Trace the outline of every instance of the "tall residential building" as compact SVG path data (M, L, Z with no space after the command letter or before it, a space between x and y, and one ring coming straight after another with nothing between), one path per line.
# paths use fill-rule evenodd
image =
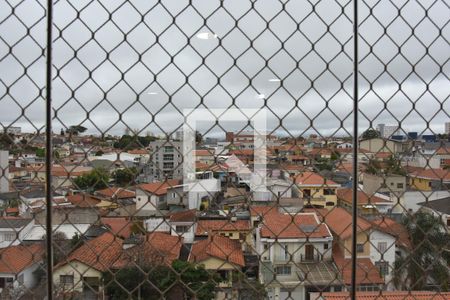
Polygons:
M390 138L394 135L396 135L399 130L399 127L396 125L392 125L378 124L377 126L377 130L380 134L381 137L386 138Z
M450 134L450 122L446 122L445 125L445 134Z
M182 154L183 150L181 141L171 140L157 140L150 143L151 153L149 163L149 181L163 181L167 178L168 179L181 179L183 176L183 158Z

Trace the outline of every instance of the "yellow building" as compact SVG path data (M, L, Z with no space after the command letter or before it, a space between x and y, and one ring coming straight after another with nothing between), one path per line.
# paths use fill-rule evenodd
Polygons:
M115 237L112 233L106 232L98 237L89 241L74 251L62 262L56 266L53 275L53 280L56 286L57 290L71 292L82 292L85 290L90 290L100 292L101 288L102 273L110 268L122 253L122 240Z
M336 191L340 186L340 185L331 180L329 180L314 172L308 172L299 173L294 179L297 186L300 191L301 196L304 200L304 205L312 206L318 208L327 208L329 209L337 205L337 200Z
M243 245L245 249L249 248L251 250L254 244L252 232L252 228L248 220L233 220L198 220L195 235L198 237L204 237L210 234L218 235L230 238L230 239L238 241Z
M441 190L448 189L450 185L450 173L448 170L440 169L417 169L409 173L409 181L411 188L422 191Z
M238 297L237 293L238 293L237 289L233 289L233 282L238 281L240 271L245 264L244 257L240 242L236 240L216 234L210 234L207 239L198 241L192 245L188 260L192 262L204 265L206 270L218 272L222 280L218 285L218 289L215 296L215 299L235 299Z

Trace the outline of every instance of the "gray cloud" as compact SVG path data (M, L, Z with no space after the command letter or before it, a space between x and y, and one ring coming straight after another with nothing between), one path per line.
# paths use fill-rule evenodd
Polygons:
M256 1L253 9L251 1L194 1L190 8L185 1L61 1L55 3L55 20L54 65L58 72L54 81L53 99L57 118L54 123L55 131L61 127L83 122L92 134L107 130L112 134L123 134L125 122L130 128L157 133L162 129L168 131L176 130L184 121L177 109L200 107L225 108L233 105L244 108L258 108L266 106L270 111L268 123L271 129L279 128L279 133L294 133L311 132L310 124L321 134L344 134L343 125L350 133L352 105L352 11L348 1L314 1L316 13L312 13L312 5L303 1ZM448 62L450 55L448 15L450 10L444 0L434 4L409 2L400 10L402 19L396 15L398 11L391 2L382 0L375 5L370 16L368 7L362 3L360 15L361 129L379 123L396 124L399 120L406 131L443 131L443 123L449 119L450 93ZM41 48L45 43L45 11L37 4L44 1L26 0L15 9L16 16L9 16L11 6L18 5L13 1L3 1L0 17L0 104L2 110L1 124L6 127L13 122L27 130L35 130L29 122L39 127L44 126L44 100L38 96L45 83L45 63ZM195 37L197 32L212 32L218 35L218 39L202 40ZM26 29L18 19L31 28L30 36L26 37ZM16 82L24 73L23 64L27 69L26 76ZM274 78L283 78L282 82L269 82ZM27 119L20 116L24 106ZM428 10L427 18L420 4ZM407 23L415 27L413 33ZM267 99L257 98L263 93ZM344 6L345 16L340 5Z

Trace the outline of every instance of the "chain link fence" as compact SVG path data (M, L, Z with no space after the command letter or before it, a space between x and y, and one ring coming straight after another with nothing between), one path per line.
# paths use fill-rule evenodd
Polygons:
M51 149L46 149L46 99L47 2L35 0L4 0L0 2L0 104L1 110L0 171L0 289L1 299L377 299L449 299L450 157L449 4L446 0L399 1L358 1L358 12L350 0L270 0L258 1L236 0L159 1L87 0L53 2L51 101L52 124ZM353 15L358 15L358 63L354 63ZM51 180L51 191L44 186L50 176ZM354 102L355 85L360 95ZM359 81L354 83L356 66Z

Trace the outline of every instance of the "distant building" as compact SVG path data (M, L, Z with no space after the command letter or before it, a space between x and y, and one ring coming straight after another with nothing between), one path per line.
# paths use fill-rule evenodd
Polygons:
M445 125L445 134L450 134L450 122L446 122Z
M183 177L183 170L182 166L183 162L182 151L182 142L173 140L168 141L166 140L157 140L150 143L151 153L150 157L149 174L149 182L158 181L162 181L166 179L174 179Z
M9 192L9 180L8 182L9 176L9 169L8 164L9 152L7 151L0 151L0 193L4 193Z
M6 133L11 134L12 134L16 135L21 134L21 127L13 126L11 126L6 128Z
M391 125L379 124L377 126L377 130L380 134L381 137L385 138L389 138L394 135L396 135L399 130L399 127L395 125Z

